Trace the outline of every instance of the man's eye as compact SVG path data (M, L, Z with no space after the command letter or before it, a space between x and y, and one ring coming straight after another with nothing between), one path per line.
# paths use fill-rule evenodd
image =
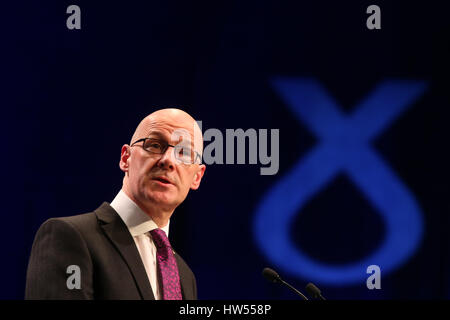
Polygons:
M158 142L154 141L148 141L146 144L145 148L148 149L155 150L155 151L157 150L158 151L162 149L162 144Z
M178 156L181 157L185 158L189 158L191 154L191 149L188 147L179 147L177 151Z

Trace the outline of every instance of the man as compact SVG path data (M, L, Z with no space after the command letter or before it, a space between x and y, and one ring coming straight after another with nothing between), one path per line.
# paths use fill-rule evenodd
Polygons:
M161 109L144 118L138 126L130 142L122 147L119 166L124 173L122 189L110 204L104 202L95 212L69 217L48 219L38 230L32 249L27 274L25 299L197 299L196 281L193 273L184 261L171 247L168 238L170 219L177 206L184 201L190 189L198 189L206 167L200 162L203 146L201 129L190 115L180 109Z

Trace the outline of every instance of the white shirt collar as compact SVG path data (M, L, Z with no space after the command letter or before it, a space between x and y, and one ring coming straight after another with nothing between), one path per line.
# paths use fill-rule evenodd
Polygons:
M137 236L143 234L152 230L158 228L157 224L141 209L129 198L123 190L120 191L111 203L111 207L117 212L128 228L132 236ZM167 237L169 232L170 219L168 223L165 227L161 228L166 233Z

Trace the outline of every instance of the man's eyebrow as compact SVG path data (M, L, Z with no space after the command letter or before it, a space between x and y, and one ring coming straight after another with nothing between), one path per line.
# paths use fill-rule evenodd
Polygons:
M182 135L179 137L183 140L177 141L170 141L170 137L168 140L168 137L163 133L159 131L150 131L152 132L148 133L147 138L154 138L165 141L167 143L175 145L190 147L194 144L194 142L191 136L189 140L184 140Z
M154 132L150 132L147 136L149 138L153 137L151 136L155 136L157 137L165 140L166 138L166 136L160 132L156 131L152 131Z

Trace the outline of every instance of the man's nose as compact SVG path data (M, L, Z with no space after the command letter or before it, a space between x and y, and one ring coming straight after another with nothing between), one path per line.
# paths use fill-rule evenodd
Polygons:
M163 168L170 170L173 170L174 168L175 162L174 155L174 151L172 147L169 147L161 156L161 157L158 162L158 167Z

